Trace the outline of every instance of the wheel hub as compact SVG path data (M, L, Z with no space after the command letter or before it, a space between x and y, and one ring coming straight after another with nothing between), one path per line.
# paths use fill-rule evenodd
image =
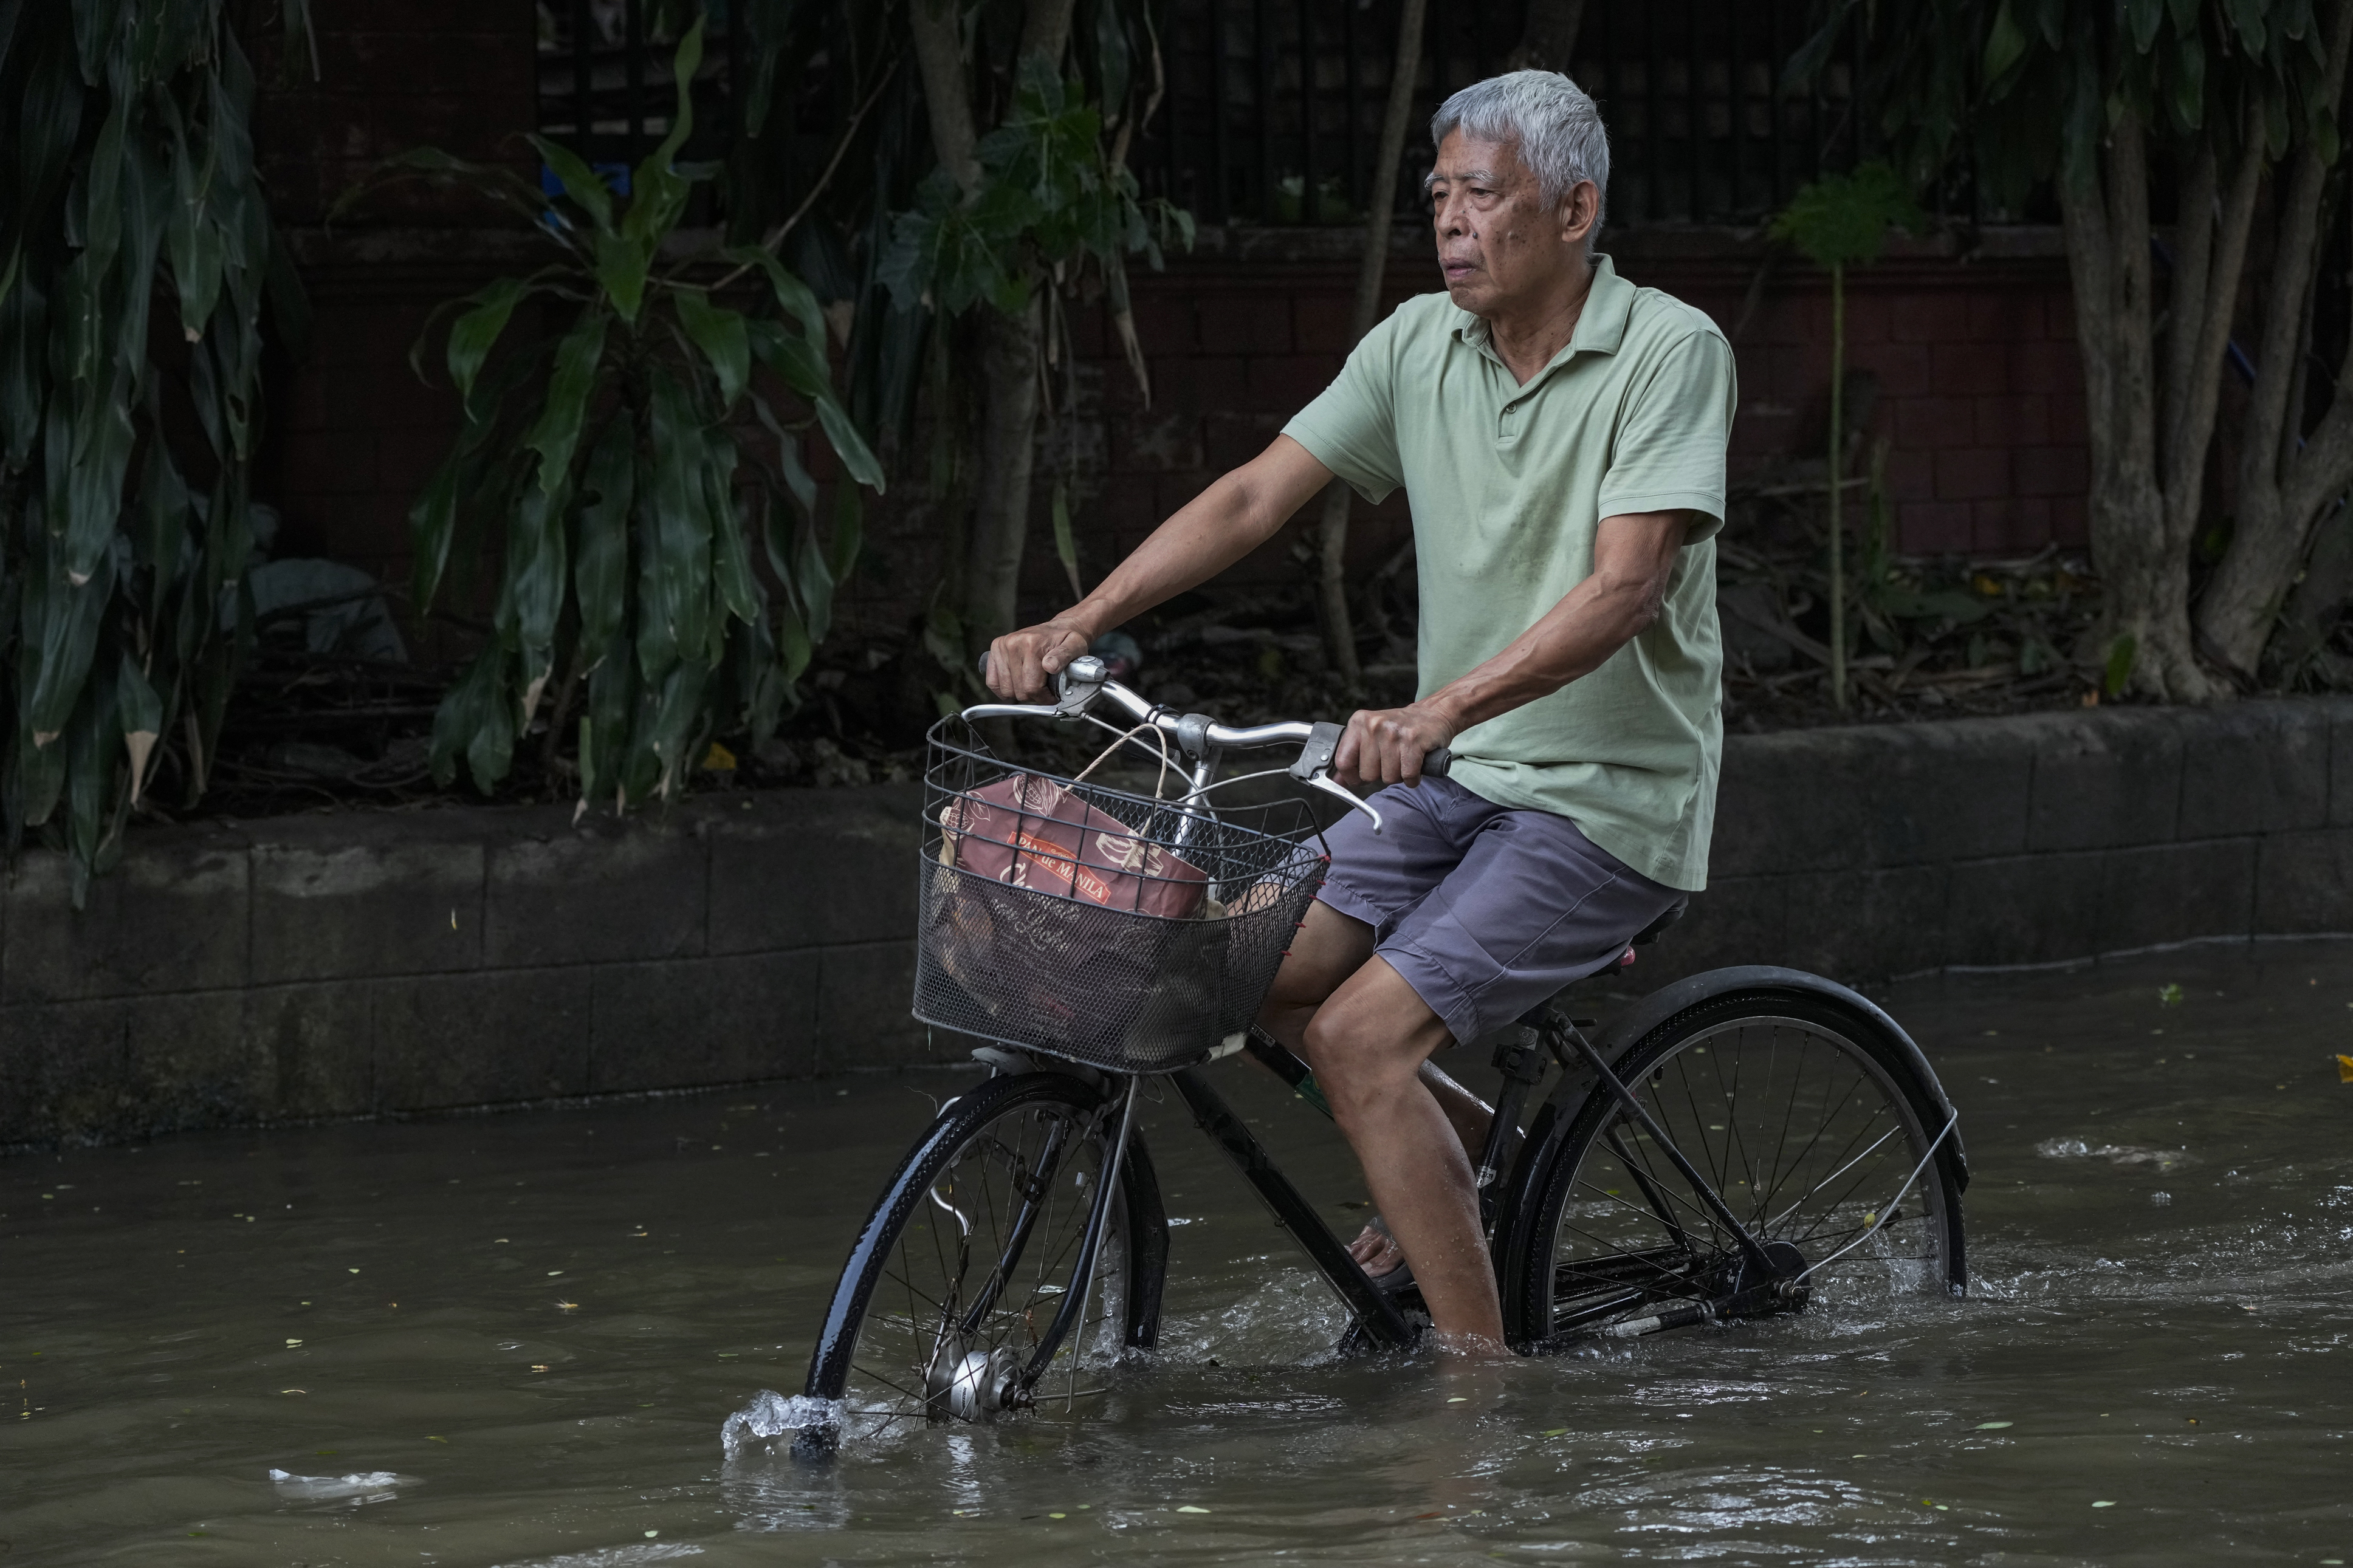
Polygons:
M1012 1406L1020 1396L1021 1359L1010 1349L1002 1347L993 1352L970 1351L958 1354L952 1343L944 1346L934 1361L927 1383L927 1403L934 1414L966 1421L981 1421Z

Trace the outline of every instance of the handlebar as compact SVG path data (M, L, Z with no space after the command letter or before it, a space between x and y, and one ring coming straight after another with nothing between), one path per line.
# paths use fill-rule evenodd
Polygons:
M1110 677L1102 659L1090 654L1079 656L1053 677L1057 700L1052 705L991 702L966 707L961 714L967 721L996 718L1078 719L1104 700L1141 724L1149 724L1175 741L1180 752L1197 765L1196 795L1207 784L1207 768L1213 752L1297 742L1303 751L1287 771L1301 782L1335 796L1370 817L1377 835L1382 828L1380 814L1336 782L1331 774L1344 727L1338 723L1291 721L1244 727L1228 727L1201 713L1182 714L1149 700ZM1442 746L1426 753L1420 771L1423 777L1447 777L1455 754ZM979 657L979 673L987 679L988 654Z

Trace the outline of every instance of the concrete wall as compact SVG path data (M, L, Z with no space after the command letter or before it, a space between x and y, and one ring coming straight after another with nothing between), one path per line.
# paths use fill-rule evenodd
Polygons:
M963 1055L909 1021L917 790L882 788L711 795L627 826L545 807L310 816L253 824L145 830L76 914L60 857L30 851L16 866L0 929L0 1144L287 1119L377 1114L817 1074ZM1855 981L1943 966L2040 963L2201 937L2353 931L2353 700L2241 704L2211 711L2130 710L1736 737L1727 743L1713 887L1635 973L1646 986L1725 963L1779 962Z

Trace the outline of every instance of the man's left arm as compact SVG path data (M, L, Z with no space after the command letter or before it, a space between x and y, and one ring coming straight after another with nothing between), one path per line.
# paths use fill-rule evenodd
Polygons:
M1693 514L1680 510L1621 514L1602 519L1596 532L1593 572L1503 651L1428 697L1400 709L1359 711L1351 717L1335 755L1335 773L1345 781L1367 785L1418 782L1422 758L1471 727L1546 696L1599 668L1659 616Z

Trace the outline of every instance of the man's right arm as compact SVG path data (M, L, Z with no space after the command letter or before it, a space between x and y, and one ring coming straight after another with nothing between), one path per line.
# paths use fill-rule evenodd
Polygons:
M990 647L987 679L993 691L1007 700L1033 700L1049 690L1050 678L1080 655L1104 631L1216 575L1271 537L1298 510L1333 480L1333 472L1290 437L1280 436L1257 458L1220 477L1167 520L1081 603L1045 623L998 637Z

